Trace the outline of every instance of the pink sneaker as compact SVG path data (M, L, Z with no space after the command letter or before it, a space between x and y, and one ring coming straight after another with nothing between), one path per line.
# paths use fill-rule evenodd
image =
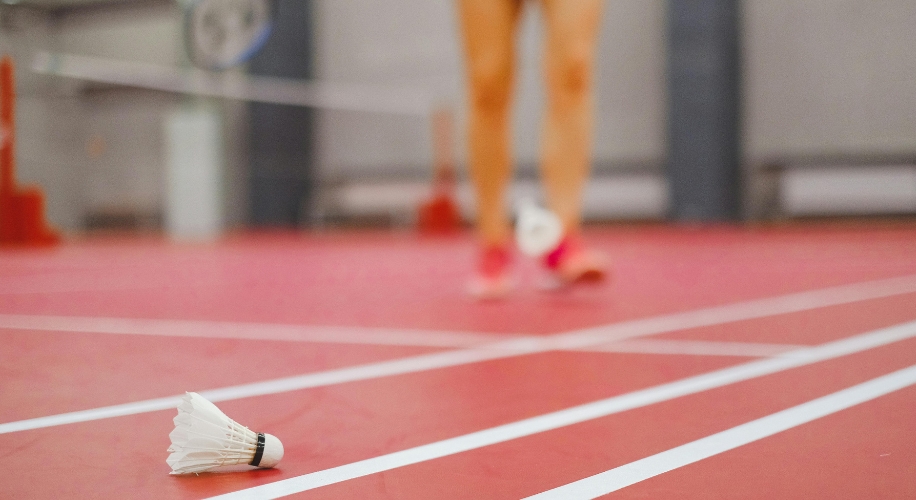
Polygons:
M552 276L552 283L548 283L548 288L556 288L579 283L596 283L604 281L609 273L607 259L605 255L599 252L586 248L579 237L572 236L566 236L554 250L544 257L543 263Z
M513 290L513 284L510 274L512 257L508 247L502 246L485 247L480 255L476 274L468 285L467 290L470 295L479 300L497 300L505 297Z

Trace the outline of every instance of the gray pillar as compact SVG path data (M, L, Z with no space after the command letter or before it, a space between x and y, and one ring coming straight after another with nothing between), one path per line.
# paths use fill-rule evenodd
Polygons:
M672 197L671 218L682 221L718 221L739 219L741 210L740 55L739 0L669 0L668 73L669 101L667 171Z
M267 226L294 227L300 225L300 219L307 208L313 191L315 111L310 108L258 103L253 103L249 105L250 119L250 139L249 143L251 167L249 180L250 222L255 226ZM250 62L249 72L258 75L298 79L307 79L313 76L312 62L313 56L311 2L307 0L277 0L273 32L266 45Z

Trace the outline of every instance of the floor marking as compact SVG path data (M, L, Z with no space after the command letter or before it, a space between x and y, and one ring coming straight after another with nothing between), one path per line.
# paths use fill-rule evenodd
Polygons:
M518 337L513 334L497 334L401 329L350 327L293 325L193 320L171 320L89 317L43 316L0 314L0 329L138 335L265 340L354 344L438 347L469 347Z
M551 342L544 350L594 350L595 346L631 338L796 312L916 292L916 274L901 277L834 287L629 321L540 337L529 337L522 334L504 334L418 330L390 328L329 327L192 320L172 320L0 314L0 329L13 329L47 331L213 338L226 338L377 345L390 345L464 348L492 343L497 346L508 338L520 341Z
M916 321L907 323L792 352L781 356L750 362L609 398L468 434L348 464L215 497L222 500L277 498L389 470L427 461L572 425L642 407L823 361L833 359L916 337Z
M195 391L213 402L232 400L345 383L424 371L452 366L459 366L489 360L520 355L515 351L491 350L476 350L468 349L442 352L332 370L217 389ZM181 399L180 395L166 397L24 420L0 424L0 434L64 425L176 408Z
M476 348L449 351L417 356L218 389L196 391L214 401L223 401L265 395L456 366L556 350L577 350L630 338L668 332L696 326L708 326L858 301L916 292L916 275L898 278L836 287L656 317L623 322L605 326L536 338L526 337L484 345ZM23 420L0 424L0 434L23 431L168 409L175 407L180 395Z
M158 285L146 283L140 284L135 281L114 279L109 279L105 282L93 281L88 278L84 280L73 280L62 282L60 276L48 274L47 275L12 277L3 278L6 282L0 285L0 295L20 295L87 292L139 290L155 289Z
M609 325L583 329L556 335L554 339L556 349L574 349L636 337L727 323L803 311L916 292L916 274L892 279L846 285L743 302Z
M494 350L461 350L430 354L291 377L218 389L198 391L212 401L217 402L324 386L442 368L509 357L518 356L521 351ZM0 434L15 432L164 410L173 409L179 404L182 396L178 395L136 402L0 424ZM623 342L606 347L602 346L595 350L613 352L646 352L652 349L613 349ZM760 356L769 356L786 353L785 346L773 345L777 347ZM649 353L678 354L672 349L657 349ZM724 354L755 356L759 354ZM749 344L755 348L766 344ZM704 355L717 355L707 351ZM646 341L645 345L651 345L652 341ZM668 341L658 341L664 345Z
M215 338L371 345L468 348L513 339L537 340L545 337L526 336L515 334L491 334L487 333L358 327L316 326L186 320L167 320L120 318L16 315L0 314L0 329L26 330L55 332L166 336L192 338ZM760 357L771 356L802 347L798 345L678 340L642 340L615 342L596 346L568 349L572 351L659 354L705 355Z
M581 349L583 351L625 353L687 355L710 356L769 357L778 355L805 347L804 345L708 341L678 340L647 339L615 342Z
M566 485L529 497L525 500L575 500L596 498L648 479L776 434L869 401L916 384L916 365L747 423L666 451Z

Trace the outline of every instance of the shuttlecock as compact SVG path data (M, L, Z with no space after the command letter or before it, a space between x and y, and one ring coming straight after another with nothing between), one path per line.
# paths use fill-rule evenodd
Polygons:
M271 434L256 433L237 423L227 416L212 403L196 393L188 392L178 406L178 414L173 420L175 428L169 435L171 442L167 462L172 468L172 474L197 473L224 466L245 464L265 468L275 467L283 457L284 451L282 443Z
M532 199L523 199L519 204L515 235L519 249L525 254L534 257L543 256L558 246L563 236L563 228L560 220L553 212L538 206Z

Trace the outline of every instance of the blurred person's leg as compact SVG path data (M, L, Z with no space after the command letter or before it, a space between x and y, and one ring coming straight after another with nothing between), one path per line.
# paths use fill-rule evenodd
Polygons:
M475 188L477 208L477 230L483 247L476 275L469 292L480 298L495 298L505 295L511 287L508 271L510 256L510 218L507 211L505 195L512 176L510 109L514 84L515 50L515 35L523 0L458 0L459 11L467 64L467 78L470 103L468 131L470 175Z
M596 46L604 0L541 0L546 28L546 39L544 63L548 99L542 144L542 175L550 207L560 217L568 236L556 250L547 257L547 265L557 272L561 281L574 281L582 279L599 279L604 276L606 265L602 256L585 249L579 238L582 221L582 200L583 190L589 176L594 118L593 73Z
M542 144L542 173L550 207L561 219L568 231L576 233L581 225L582 191L588 178L591 153L594 106L592 77L596 42L604 0L541 0L547 32L544 60L548 99Z
M470 104L468 137L470 174L475 187L477 203L477 226L482 243L487 246L506 246L510 236L510 222L504 197L512 176L510 113L515 69L515 34L523 0L458 0L467 66L467 76Z

